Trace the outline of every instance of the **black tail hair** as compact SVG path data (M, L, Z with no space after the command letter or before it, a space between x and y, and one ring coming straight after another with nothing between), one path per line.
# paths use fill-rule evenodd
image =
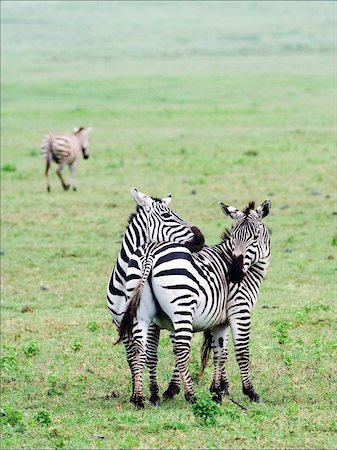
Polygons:
M199 379L201 379L203 375L205 369L209 360L212 348L212 334L210 330L206 330L205 332L204 330L204 340L201 349L200 354L201 352L201 366L199 374Z
M140 302L141 296L144 286L144 285L150 274L152 269L153 257L151 254L147 254L144 264L142 277L139 283L133 292L119 328L119 338L116 342L115 345L121 341L123 337L127 336L130 341L133 337L133 325ZM150 250L147 251L150 252Z

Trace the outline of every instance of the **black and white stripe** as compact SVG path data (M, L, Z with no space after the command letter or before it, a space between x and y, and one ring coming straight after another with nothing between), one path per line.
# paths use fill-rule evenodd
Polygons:
M87 159L89 158L88 148L89 146L89 134L92 128L82 128L75 128L73 134L51 133L47 134L42 141L41 150L46 165L45 174L47 178L47 191L50 192L50 170L51 162L54 161L58 166L56 173L60 179L63 189L68 190L70 186L76 191L75 180L75 176L77 161L82 158ZM69 184L66 183L62 175L62 170L67 165L69 166L70 174L70 180Z
M171 195L162 199L155 199L132 188L131 193L137 204L136 212L131 215L123 238L122 245L116 263L113 268L107 288L107 304L115 324L118 329L127 308L126 276L129 260L139 247L152 242L158 242L169 241L183 244L192 251L197 251L201 249L204 243L204 238L199 230L182 219L172 210L168 206L171 200ZM157 362L156 358L159 335L159 328L153 324L149 328L147 347L150 355L148 366L150 373L150 380L154 379L151 373L155 373ZM125 346L127 359L132 371L130 347L128 339L124 336L123 341ZM157 386L151 382L151 398L153 403L157 403Z
M223 212L236 220L234 227L218 246L207 247L193 255L185 248L173 243L154 244L139 249L130 260L127 275L127 289L131 296L131 301L120 328L121 335L132 339L133 365L133 401L138 406L143 406L142 371L145 360L145 345L148 327L153 323L174 332L173 346L176 359L176 368L175 375L180 374L185 387L185 396L187 400L193 400L194 392L188 367L191 336L194 331L212 330L212 345L214 352L214 374L211 388L215 400L219 401L227 388L228 381L223 367L227 356L228 325L231 327L237 359L240 367L244 393L257 402L258 398L251 382L249 370L249 339L251 316L251 311L256 301L260 284L269 264L270 254L269 233L261 219L269 213L270 202L266 201L256 211L252 202L244 212L221 204ZM173 396L179 386L174 377L166 393L167 397ZM147 267L142 276L142 266Z

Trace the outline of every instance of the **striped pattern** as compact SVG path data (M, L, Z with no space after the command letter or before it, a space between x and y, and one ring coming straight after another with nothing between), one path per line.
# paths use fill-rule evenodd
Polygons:
M56 173L60 179L63 189L67 190L71 187L76 191L75 180L75 176L77 161L83 157L85 160L89 158L88 150L89 144L89 133L92 128L79 128L74 130L74 134L50 133L42 139L41 151L46 165L47 191L50 192L50 172L51 162L54 161L58 166ZM66 183L62 175L62 170L68 164L70 171L70 180L69 184Z
M222 205L223 212L237 221L234 227L219 245L208 247L193 255L183 247L173 243L153 244L150 250L146 247L138 250L130 260L127 276L127 289L132 298L120 328L120 334L132 340L134 358L133 371L134 398L137 405L142 407L143 397L141 376L145 355L145 344L148 327L153 323L160 327L174 331L173 343L176 360L176 371L165 396L172 397L179 387L179 383L176 378L179 372L184 384L186 400L194 400L194 392L188 366L191 336L194 331L212 330L212 345L214 353L214 374L211 388L215 400L220 401L227 388L228 381L223 367L227 356L228 327L231 326L237 360L240 368L244 393L257 402L258 398L251 382L249 370L249 342L251 311L256 301L260 284L269 264L270 254L269 233L261 219L269 213L270 203L266 202L255 211L252 204L244 212ZM142 268L151 257L152 272L147 269L142 275ZM139 283L144 289L134 289Z
M168 207L171 200L171 196L161 199L154 199L132 188L131 192L134 199L137 203L137 211L130 216L129 222L123 238L122 245L116 263L113 268L107 288L107 304L114 323L118 329L127 308L126 273L131 256L136 252L137 248L151 242L173 241L184 245L192 250L200 250L204 242L204 238L199 230L182 219ZM152 324L149 328L147 343L149 356L148 365L150 374L151 402L155 404L158 402L158 387L155 381L155 374L157 363L157 349L159 337L159 328ZM132 351L128 338L123 336L123 340L129 365L132 372Z

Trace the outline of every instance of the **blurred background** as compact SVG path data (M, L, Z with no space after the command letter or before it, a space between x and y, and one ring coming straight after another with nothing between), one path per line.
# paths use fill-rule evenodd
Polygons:
M2 257L2 289L4 352L17 357L19 370L5 382L5 401L19 408L23 401L27 405L26 418L37 407L46 382L46 371L69 381L63 398L57 403L46 397L45 406L84 439L64 438L74 448L89 447L92 429L85 431L73 410L95 393L119 388L121 398L127 398L129 386L124 382L127 369L123 349L110 350L116 336L105 307L105 287L118 252L128 216L135 208L129 190L133 186L150 195L162 197L172 192L172 208L203 230L208 244L218 243L223 228L231 225L217 206L219 200L242 209L252 198L260 205L268 196L272 202L271 215L265 220L272 233L272 262L262 290L254 321L252 347L255 375L275 406L260 442L240 423L225 431L229 440L235 435L246 436L241 444L246 447L304 447L300 431L318 421L317 432L305 444L309 447L327 447L330 434L329 374L333 366L326 345L334 334L330 302L335 295L336 203L336 3L328 1L133 2L81 1L2 1L1 6L1 93ZM44 134L56 131L68 133L79 126L92 126L89 161L80 161L77 173L77 192L64 192L53 170L51 194L47 193L40 147ZM297 368L288 367L271 342L276 320L288 322L293 345L287 358L298 362ZM200 446L232 446L233 441L216 441L215 433L192 430L193 438L182 432L177 445L195 442ZM154 440L120 440L118 433L105 445L148 446L158 438L158 445L171 447L161 421ZM32 427L26 445L23 438L8 438L9 445L47 447L56 443L53 437L37 438ZM91 414L86 423L99 423L111 430L102 402L91 403ZM287 395L301 405L296 414L304 419L293 434L284 415L293 405ZM35 359L27 359L21 350L30 339L37 339L41 351ZM233 374L234 394L241 395L237 368L233 358L228 365ZM181 395L179 423L190 422L189 411ZM101 329L96 335L87 330L87 321L95 321ZM172 355L167 336L160 355ZM198 366L198 344L192 353L192 365ZM78 340L85 351L74 353L71 346ZM161 377L169 377L171 362L169 358ZM33 312L29 314L20 313L26 303ZM279 389L275 389L274 374L278 374ZM118 403L120 412L129 406ZM290 322L301 313L301 321ZM317 358L327 351L323 362ZM294 341L304 339L304 347ZM323 369L326 378L318 377ZM14 376L16 389L11 391Z

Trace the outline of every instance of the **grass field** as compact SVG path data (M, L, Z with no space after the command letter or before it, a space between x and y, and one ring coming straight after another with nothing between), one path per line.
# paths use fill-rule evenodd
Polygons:
M335 287L336 263L336 101L335 78L336 52L336 4L329 2L3 2L2 7L2 251L2 412L2 448L316 448L336 448L335 390L336 384ZM253 199L260 204L268 197L272 202L271 214L265 221L272 232L272 261L254 314L251 344L252 374L256 389L266 403L262 405L250 404L241 392L241 383L231 344L228 366L231 396L247 408L247 412L225 400L215 425L201 426L182 394L158 408L136 411L128 401L131 392L130 377L123 348L112 346L117 336L105 305L105 286L118 253L127 218L135 207L129 191L132 186L155 196L173 195L172 208L203 230L208 244L218 243L223 228L231 225L217 206L218 200L240 208ZM54 173L51 193L47 195L39 144L47 131L70 132L74 126L93 126L90 160L79 163L77 192L63 192ZM163 332L160 347L159 380L162 393L169 379L174 361L167 332ZM198 374L200 335L194 336L190 367L193 375ZM208 392L212 370L211 365L196 388L198 394ZM20 312L25 304L31 311ZM106 398L113 391L117 397Z

